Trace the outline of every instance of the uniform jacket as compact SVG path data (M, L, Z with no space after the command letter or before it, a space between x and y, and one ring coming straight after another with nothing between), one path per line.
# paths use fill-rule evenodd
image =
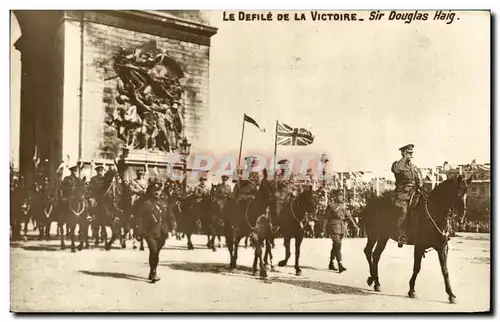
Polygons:
M147 179L139 179L137 178L129 182L129 189L131 196L131 201L133 205L141 195L142 196L146 193L148 184L146 180Z
M208 196L210 193L210 191L207 185L202 183L201 183L194 187L193 191L193 195L195 199L196 202L200 202L202 201L204 197Z
M140 206L138 219L141 234L155 238L165 238L167 235L169 230L176 229L175 219L169 215L165 201L150 197L143 202Z
M396 161L392 164L391 171L394 173L396 181L395 196L396 200L408 200L410 196L410 192L417 186L420 185L421 180L420 178L418 169L415 165L406 163L402 160L398 160L400 161Z
M74 192L76 187L81 183L81 181L78 177L70 175L71 176L66 176L61 183L61 188L62 196L64 197L68 197L72 196L73 192Z
M226 183L221 183L216 187L215 194L215 199L218 200L226 200L232 197L232 189L230 185Z
M104 194L104 177L101 175L96 175L90 179L90 187L91 195L93 198L97 198L103 194Z
M346 230L347 228L344 222L348 220L355 223L347 208L344 204L335 202L336 203L330 203L327 208L326 217L329 221L331 226L331 232L334 234L346 234Z

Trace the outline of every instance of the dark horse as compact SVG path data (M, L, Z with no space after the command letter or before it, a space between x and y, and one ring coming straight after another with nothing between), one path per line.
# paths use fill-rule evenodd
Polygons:
M454 303L456 298L451 289L447 265L448 245L451 218L449 210L452 209L461 216L461 221L465 217L467 188L472 178L466 180L461 176L446 180L434 188L427 196L424 192L418 200L415 207L411 211L411 216L406 220L410 220L409 238L413 233L414 239L414 261L413 274L409 283L410 289L408 293L409 297L416 298L415 282L421 267L421 261L427 249L433 248L437 251L447 293L450 303ZM375 291L380 291L380 285L378 271L378 264L382 253L389 239L397 240L396 217L395 206L392 199L392 191L369 201L362 213L365 224L368 239L364 252L369 263L370 275L367 281L368 285L374 284Z
M83 180L77 184L71 196L63 204L59 204L59 210L58 223L62 229L65 223L71 240L71 252L76 252L75 242L76 240L76 227L78 224L79 230L79 242L78 250L82 250L85 242L86 249L88 246L88 228L90 224L88 215L88 203L86 199L86 188ZM60 233L60 248L65 249L64 233Z
M315 199L312 186L304 186L299 194L295 198L293 197L285 203L285 207L281 211L276 220L279 226L279 230L284 239L285 253L285 259L279 262L278 266L282 267L286 266L291 255L290 248L290 242L293 237L295 240L295 265L296 275L301 275L301 271L299 263L301 244L304 238L306 229L309 221L309 217L315 215Z
M259 189L254 199L244 199L237 202L235 198L228 200L223 209L222 215L224 222L224 227L226 243L230 256L230 269L233 270L237 268L238 249L239 243L243 237L250 236L255 247L255 256L253 268L254 276L257 271L257 263L256 259L258 258L260 263L260 277L267 277L267 273L262 258L262 238L263 233L266 229L262 227L262 223L266 221L263 218L268 210L271 200L271 196L268 190L264 189Z

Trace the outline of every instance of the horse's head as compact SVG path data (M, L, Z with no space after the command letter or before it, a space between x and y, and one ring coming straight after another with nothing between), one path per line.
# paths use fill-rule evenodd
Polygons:
M315 214L315 209L316 205L315 196L312 185L305 185L301 187L301 191L299 193L297 197L297 200L304 211L310 216L314 216Z
M432 197L436 198L436 200L442 201L446 207L444 210L448 211L449 209L453 209L455 213L459 216L460 222L463 222L465 218L467 206L467 195L469 186L472 181L472 177L466 178L461 175L454 177L450 178L444 181L435 188L431 193Z
M468 188L472 180L472 176L466 179L462 176L458 176L455 180L455 192L456 193L452 194L454 200L453 205L459 216L460 223L463 223L465 219L467 206L467 198Z

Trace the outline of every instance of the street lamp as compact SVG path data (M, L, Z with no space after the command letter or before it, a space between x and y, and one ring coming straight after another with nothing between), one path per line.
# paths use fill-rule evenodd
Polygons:
M322 180L324 188L326 185L326 168L329 161L329 160L326 154L322 154L321 157L320 161L322 162L323 166L322 172L323 180Z
M184 157L182 161L183 163L183 190L184 194L186 192L187 184L187 157L190 153L191 144L185 136L179 145L180 147L180 154Z

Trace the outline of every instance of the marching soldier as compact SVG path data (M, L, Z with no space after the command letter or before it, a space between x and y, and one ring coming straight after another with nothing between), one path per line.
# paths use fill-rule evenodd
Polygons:
M399 213L397 227L398 225L398 247L403 247L403 244L407 244L406 228L408 208L411 195L412 195L416 188L421 187L421 181L419 176L419 172L416 166L412 163L414 148L414 144L409 144L400 148L402 158L392 164L391 170L395 176L395 199L394 201Z
M342 265L342 256L341 252L342 240L347 231L346 225L344 221L349 220L353 224L356 229L359 229L346 207L342 193L337 194L332 194L326 213L329 223L330 221L332 240L332 247L329 265L329 270L336 270L335 266L333 261L336 259L338 264L338 270L340 274L347 269Z
M147 191L144 202L140 206L138 210L138 225L139 229L138 240L145 239L148 245L149 253L149 260L150 270L148 278L153 284L161 279L157 276L157 268L159 261L159 254L168 236L168 231L171 229L175 229L175 220L168 215L165 204L161 201L162 185L160 182L152 182Z
M317 191L318 201L318 210L319 218L318 218L321 226L321 230L320 235L322 239L325 235L326 231L327 221L325 214L328 206L328 192L326 187L325 186L321 186Z

